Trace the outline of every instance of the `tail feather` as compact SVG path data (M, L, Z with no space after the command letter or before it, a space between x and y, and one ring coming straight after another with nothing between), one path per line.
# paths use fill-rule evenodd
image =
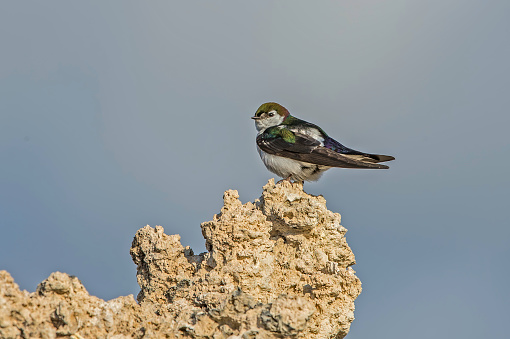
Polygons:
M324 147L325 147L339 153L357 158L358 160L372 162L376 163L390 161L396 159L392 156L384 155L370 154L364 153L347 147L343 145L339 142L332 138L326 136L324 140ZM360 157L354 157L358 155Z
M375 160L377 161L375 162L383 162L395 160L396 159L392 156L384 155L370 154L366 154L366 155Z

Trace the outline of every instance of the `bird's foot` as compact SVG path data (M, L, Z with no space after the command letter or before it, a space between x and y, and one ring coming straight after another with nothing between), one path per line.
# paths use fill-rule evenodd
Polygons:
M276 184L282 183L282 182L286 181L290 183L291 183L291 175L286 178L279 180Z

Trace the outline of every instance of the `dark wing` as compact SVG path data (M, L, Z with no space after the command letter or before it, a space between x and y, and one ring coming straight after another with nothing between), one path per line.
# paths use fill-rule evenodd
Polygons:
M331 167L352 168L362 168L385 169L390 168L387 166L375 163L374 159L368 158L372 161L366 161L366 154L342 154L328 148L321 146L320 142L309 136L299 133L294 133L295 137L295 142L288 142L280 137L270 137L264 134L257 136L256 142L260 149L267 153L309 163Z
M324 147L325 147L339 153L350 156L350 157L359 159L363 161L374 162L374 163L390 161L396 159L392 156L365 153L348 148L332 138L326 136L324 139Z

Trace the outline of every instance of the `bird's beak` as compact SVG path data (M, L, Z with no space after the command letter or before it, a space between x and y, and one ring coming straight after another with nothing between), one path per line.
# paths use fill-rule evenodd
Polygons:
M251 119L258 120L261 118L257 116L252 116Z

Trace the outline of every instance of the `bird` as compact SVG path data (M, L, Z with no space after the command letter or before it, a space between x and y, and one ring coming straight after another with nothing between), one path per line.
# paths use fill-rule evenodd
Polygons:
M268 170L288 181L300 182L309 181L317 181L325 171L331 168L386 169L390 167L378 163L394 160L393 156L364 153L347 147L327 135L323 129L316 125L292 116L286 108L276 102L268 102L261 105L251 118L255 120L255 125L258 132L256 138L257 150L264 164Z

